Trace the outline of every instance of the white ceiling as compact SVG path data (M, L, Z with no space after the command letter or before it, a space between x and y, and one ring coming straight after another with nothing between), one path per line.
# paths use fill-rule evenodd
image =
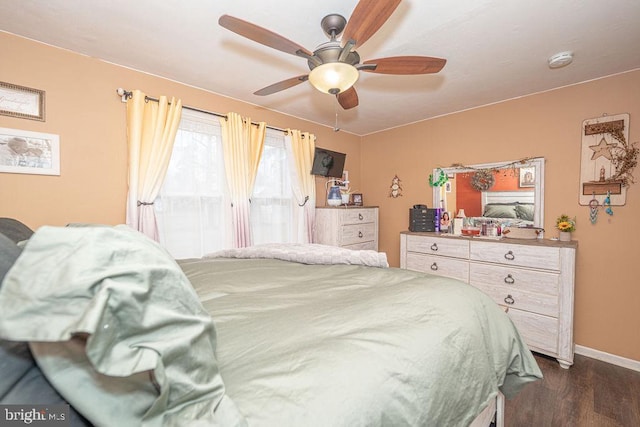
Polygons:
M404 0L381 29L358 50L362 60L401 55L419 55L446 58L448 62L440 73L431 75L398 76L363 73L356 85L360 101L358 108L346 111L337 106L334 96L319 93L307 82L266 97L254 96L253 92L270 84L308 72L306 60L258 44L220 27L216 22L222 14L229 14L273 31L311 50L327 40L320 26L321 18L330 13L340 13L348 19L358 0L295 1L287 0L0 0L0 30L15 34L197 87L311 121L333 127L338 110L339 127L344 131L363 135L421 120L640 68L640 0ZM573 51L576 57L570 66L553 70L547 67L548 56L563 51Z

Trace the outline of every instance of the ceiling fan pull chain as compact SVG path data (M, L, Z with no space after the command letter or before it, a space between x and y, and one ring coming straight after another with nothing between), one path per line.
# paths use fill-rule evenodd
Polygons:
M340 129L338 126L338 103L339 105L338 99L339 98L335 97L335 105L334 103L335 117L334 132L338 132Z

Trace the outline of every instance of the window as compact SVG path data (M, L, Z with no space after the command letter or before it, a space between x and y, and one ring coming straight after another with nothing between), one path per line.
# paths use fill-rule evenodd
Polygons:
M229 212L224 208L230 204L227 192L222 153L221 131L217 118L211 115L183 109L182 118L175 142L167 174L158 198L154 204L158 220L160 243L176 258L198 257L204 254L223 249L230 238L227 234L231 231L226 222Z
M177 259L200 257L208 253L231 247L232 229L230 210L230 200L225 176L220 127L218 117L209 114L183 109L182 116L167 174L158 198L154 204L157 217L161 244ZM291 167L287 156L282 132L268 129L263 152L251 200L251 229L254 244L291 241L295 204L290 183Z
M295 208L291 184L291 168L285 147L283 132L267 129L264 146L251 200L251 229L253 244L272 243L286 243L292 241L293 212Z

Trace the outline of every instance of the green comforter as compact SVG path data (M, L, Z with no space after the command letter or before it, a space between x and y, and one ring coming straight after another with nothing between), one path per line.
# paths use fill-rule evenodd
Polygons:
M27 341L46 377L71 404L97 426L268 426L272 427L341 426L466 426L501 389L508 397L542 374L509 318L483 293L461 282L404 270L354 265L312 265L274 259L240 259L220 258L175 262L158 244L124 226L75 228L43 227L33 235L0 286L0 338Z
M252 426L467 426L500 390L509 398L523 386L541 377L541 372L508 316L492 301L478 290L458 281L406 270L347 265L308 265L272 259L204 259L179 262L195 288L205 308L213 317L218 336L217 358L227 393Z

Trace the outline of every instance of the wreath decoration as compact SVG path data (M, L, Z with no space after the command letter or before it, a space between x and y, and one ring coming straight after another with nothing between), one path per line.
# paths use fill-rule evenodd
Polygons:
M471 185L475 190L480 191L485 191L489 189L494 185L495 181L494 175L490 169L483 169L476 172L471 178Z
M446 173L440 168L437 169L438 174L438 178L434 181L433 176L431 173L429 176L429 185L432 187L440 187L444 185L448 180L448 177Z
M635 145L638 143L628 143L625 138L621 130L606 130L610 135L619 142L619 145L610 150L612 157L611 161L615 168L616 172L609 180L618 180L622 182L622 186L628 187L630 184L635 183L633 172L638 163L639 148Z

